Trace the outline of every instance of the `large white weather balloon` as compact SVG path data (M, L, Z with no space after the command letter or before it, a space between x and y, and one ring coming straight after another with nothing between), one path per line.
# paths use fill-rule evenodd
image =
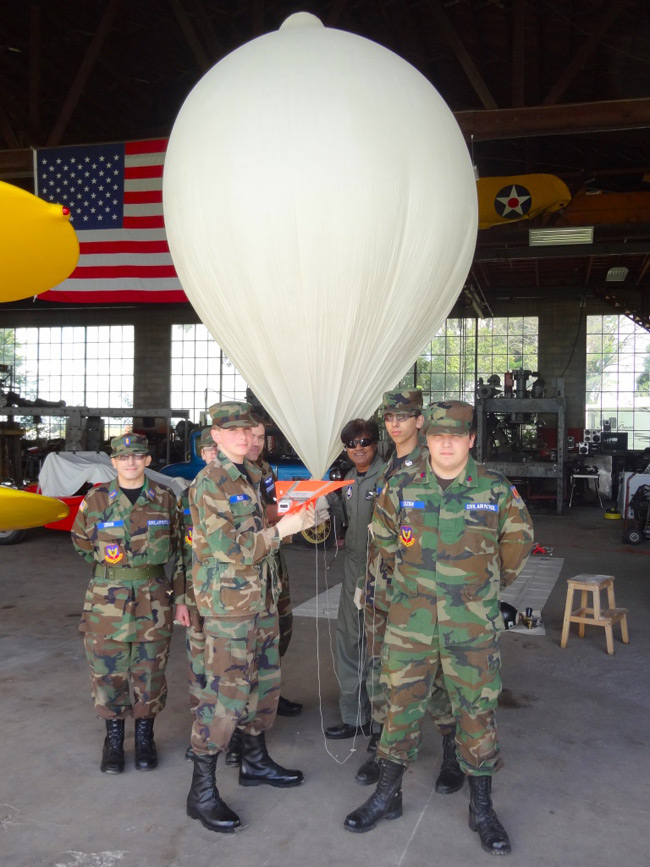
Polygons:
M313 15L298 12L277 31L251 41L221 60L193 89L179 113L170 138L163 179L164 214L171 253L185 292L207 328L291 442L313 475L319 478L340 449L339 432L351 418L368 416L378 406L383 390L394 388L448 314L463 285L472 260L477 228L476 184L467 149L453 115L431 84L408 63L375 43L349 33L324 27Z

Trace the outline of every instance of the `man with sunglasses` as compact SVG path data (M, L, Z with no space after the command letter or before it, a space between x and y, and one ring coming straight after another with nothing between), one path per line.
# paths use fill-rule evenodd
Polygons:
M341 439L353 467L344 478L355 483L327 497L331 510L341 523L346 524L344 574L341 590L336 631L337 668L340 687L339 705L342 721L325 729L326 738L345 739L362 733L369 734L371 726L371 707L365 683L366 659L362 615L355 602L355 591L360 581L365 580L368 550L368 526L372 516L377 489L377 480L384 462L377 452L379 433L377 425L373 420L355 419L346 424L341 433Z
M369 547L368 572L357 588L357 596L364 599L364 619L368 660L367 690L370 697L375 731L371 737L368 749L371 754L358 770L355 779L362 785L376 784L381 770L375 754L385 718L387 701L386 689L381 680L381 656L390 601L391 567L372 538ZM382 410L387 433L395 445L395 452L383 468L377 483L378 497L385 488L397 489L413 481L424 473L429 454L421 431L424 419L422 412L423 400L421 390L391 390L383 395ZM451 704L439 671L435 677L428 712L443 737L443 762L434 787L439 794L451 794L463 787L464 777L457 760L455 750L455 737L456 723L452 713Z
M175 494L145 477L145 468L151 463L146 436L130 433L111 439L111 461L117 472L116 480L93 487L82 501L72 529L72 541L79 554L93 566L93 576L86 594L80 627L91 672L91 687L97 716L105 720L107 733L103 748L100 771L116 775L124 770L124 720L131 715L135 720L135 768L144 771L155 769L158 761L153 735L154 720L165 705L167 694L165 675L172 629L172 598L176 605L176 620L189 626L189 617L185 603L179 515ZM175 560L172 581L166 577L164 565Z

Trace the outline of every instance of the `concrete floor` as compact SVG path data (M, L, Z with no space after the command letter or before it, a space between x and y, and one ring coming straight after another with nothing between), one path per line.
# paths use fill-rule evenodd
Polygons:
M227 863L238 867L348 865L465 867L491 861L467 825L467 787L452 796L437 795L432 789L440 759L440 739L427 723L420 758L404 778L404 816L361 836L343 830L343 817L371 793L354 782L354 772L366 756L364 742L324 742L322 726L338 720L336 681L332 671L333 621L297 618L283 673L283 694L306 705L302 715L293 719L279 718L268 740L272 755L285 766L303 768L307 780L299 789L240 788L235 770L221 766L217 777L223 797L240 814L245 827L235 835L214 835L184 814L192 766L183 759L190 729L182 630L175 633L169 670L170 698L155 730L161 765L152 773L137 773L132 766L133 729L128 723L127 770L120 776L101 775L98 768L104 726L94 717L77 622L90 570L73 551L67 535L44 529L32 531L20 545L0 548L1 615L0 638L0 864L10 867L200 867ZM528 867L570 865L640 867L647 864L650 839L650 758L648 752L650 705L650 542L635 548L621 544L621 522L605 521L597 508L579 507L563 518L548 514L534 516L538 541L565 559L562 573L544 611L546 636L504 634L502 641L504 695L498 718L505 767L494 780L494 803L514 846L508 863ZM606 654L603 630L590 628L582 641L573 631L567 650L558 647L567 577L580 572L615 574L617 604L629 608L630 645L622 645L617 628L614 657ZM322 556L296 546L287 553L296 605L341 580L341 556L326 571Z

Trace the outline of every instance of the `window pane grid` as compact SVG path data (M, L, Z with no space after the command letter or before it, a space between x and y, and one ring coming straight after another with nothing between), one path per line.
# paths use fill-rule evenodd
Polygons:
M485 381L494 374L498 374L503 384L503 376L506 371L523 368L536 372L538 355L538 317L502 317L493 319L448 319L422 352L414 367L400 382L399 388L411 388L415 385L423 390L424 405L444 399L460 399L474 403L477 379L481 376Z
M242 377L214 340L205 326L197 324L173 324L171 331L171 406L179 406L190 411L190 420L196 423L200 422L200 414L212 404L222 400L246 400L246 384Z
M65 401L68 406L124 408L133 406L134 340L134 326L85 326L0 329L0 363L13 367L12 383L6 383L6 390L12 390L27 400ZM44 416L38 434L50 438L65 437L65 417ZM105 434L109 437L117 435L124 430L124 420L107 418L105 422Z
M592 315L587 317L586 378L586 407L585 428L601 430L605 420L609 421L612 431L628 432L628 448L640 450L650 446L650 334L627 317L612 315Z

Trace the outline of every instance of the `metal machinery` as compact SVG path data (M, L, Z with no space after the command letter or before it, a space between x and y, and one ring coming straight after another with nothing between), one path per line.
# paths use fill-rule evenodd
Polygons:
M503 391L499 376L491 376L485 385L480 378L477 388L476 412L477 424L476 454L478 461L505 474L512 481L534 478L555 479L555 496L557 513L561 514L563 508L565 447L566 442L565 407L563 380L557 378L550 389L552 396L546 396L546 384L539 377L528 390L527 381L532 375L538 377L537 373L523 369L505 373ZM544 441L546 420L540 416L555 416L556 437L554 446Z
M0 405L0 417L5 416L12 418L52 416L66 418L65 451L99 451L103 447L104 435L104 418L136 418L141 420L146 431L156 432L156 419L163 419L164 425L166 464L170 460L171 420L175 418L188 420L190 411L184 409L152 408L141 409L123 408L91 408L79 406L42 405L34 406L10 406ZM0 461L3 476L9 476L21 480L23 475L19 451L13 449L12 460ZM11 435L17 444L16 436L23 436L25 431L15 426L11 428L0 426L0 441ZM187 425L185 431L185 452L187 449ZM5 449L0 449L4 455Z

